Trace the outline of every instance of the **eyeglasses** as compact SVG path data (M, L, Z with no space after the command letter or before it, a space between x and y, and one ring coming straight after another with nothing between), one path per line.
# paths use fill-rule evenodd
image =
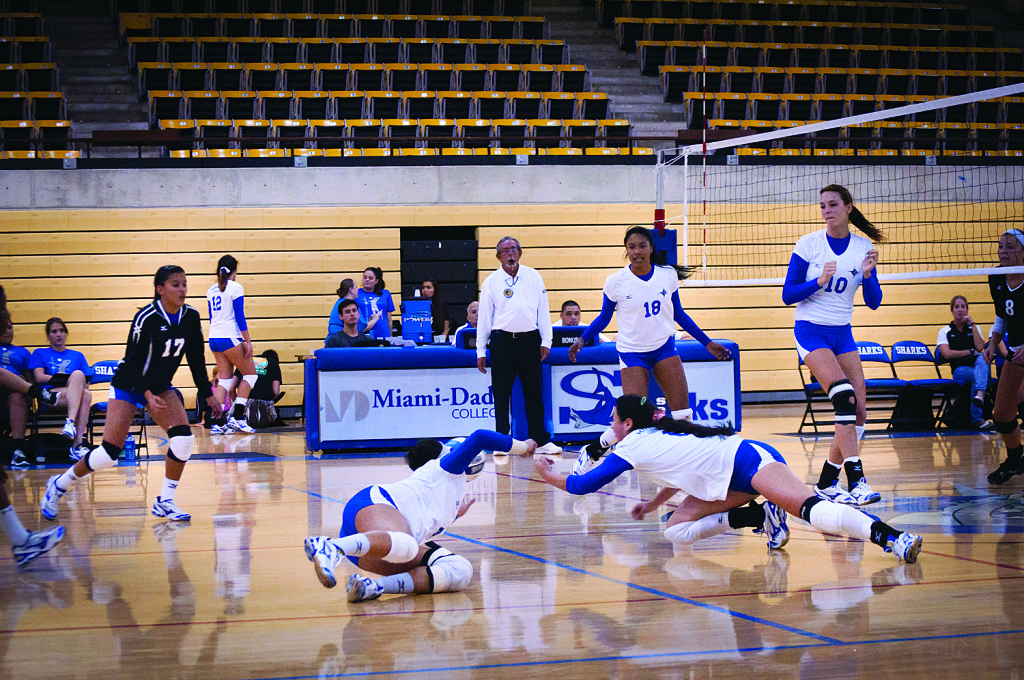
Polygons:
M518 247L510 246L512 247L506 247L499 250L498 253L501 255L505 255L510 253L517 252L520 250Z

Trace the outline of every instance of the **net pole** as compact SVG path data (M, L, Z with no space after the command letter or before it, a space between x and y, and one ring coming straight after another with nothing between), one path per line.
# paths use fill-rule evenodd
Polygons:
M666 227L665 222L664 192L665 150L659 150L656 157L657 159L655 169L655 183L656 203L654 215L654 228L658 231L659 235L663 235Z

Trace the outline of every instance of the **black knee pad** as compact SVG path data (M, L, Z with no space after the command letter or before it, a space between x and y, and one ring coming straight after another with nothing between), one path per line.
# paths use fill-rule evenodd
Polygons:
M851 425L856 425L857 403L856 393L848 379L841 379L831 384L828 389L828 395L833 405L836 424Z
M800 509L800 518L809 523L810 523L810 514L813 507L822 500L816 496L812 496L805 500Z
M996 431L1002 434L1009 434L1016 430L1018 426L1016 417L1008 421L994 421L994 427Z

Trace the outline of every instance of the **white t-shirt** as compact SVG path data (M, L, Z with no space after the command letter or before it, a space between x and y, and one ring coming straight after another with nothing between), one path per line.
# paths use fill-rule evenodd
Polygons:
M674 269L655 265L651 278L647 282L633 274L627 266L609 276L604 284L603 293L610 300L616 303L618 333L616 337L616 348L622 352L645 352L657 349L675 335L676 327L673 311L672 296L678 289L678 275Z
M418 543L422 543L443 532L457 517L458 510L465 494L466 482L466 474L451 474L442 468L438 459L434 459L425 464L411 474L408 478L396 483L380 485L391 497L396 507L408 522L411 533Z
M501 268L489 275L481 286L477 336L477 355L479 359L486 356L486 346L493 330L501 330L509 332L524 332L539 330L541 338L541 345L550 349L552 342L552 335L548 297L543 277L535 270L520 263L516 276L511 276Z
M800 237L794 249L794 254L808 262L805 282L821 276L825 263L836 261L836 272L825 286L796 305L795 320L830 326L842 326L851 324L855 292L863 282L862 264L867 252L873 248L872 242L867 238L851 233L849 243L843 255L836 255L828 242L826 231L822 230Z
M207 294L210 312L210 325L209 338L225 338L237 340L242 337L235 317L234 300L244 297L244 291L242 285L233 280L228 280L225 290L222 292L217 284L212 285Z
M740 435L703 437L669 433L654 427L633 431L617 444L614 453L660 486L679 489L705 501L722 500L726 498L733 471L736 452L743 440Z

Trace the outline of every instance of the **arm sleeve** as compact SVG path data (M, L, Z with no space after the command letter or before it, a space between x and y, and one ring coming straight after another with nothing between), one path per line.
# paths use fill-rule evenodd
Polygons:
M608 453L604 461L583 475L570 475L566 481L566 491L575 495L584 495L597 490L613 480L623 473L633 468L629 463L614 453Z
M673 313L673 317L675 322L695 339L703 345L706 346L712 341L696 324L682 308L679 296L678 291L672 293Z
M240 296L233 299L232 304L237 325L240 331L248 331L247 323L244 312L244 296Z
M878 276L877 267L872 276L862 283L862 294L866 305L873 310L878 309L882 301L882 292Z
M463 443L440 459L440 465L443 469L452 474L462 474L478 453L486 450L505 452L510 451L513 441L510 436L487 430L477 430L463 441Z
M493 314L493 303L488 283L486 279L480 291L477 331L476 353L478 358L484 358L487 352L486 348L488 343L492 328Z
M791 258L783 288L783 301L785 305L791 305L799 302L809 297L820 289L816 279L805 281L808 267L808 262L794 253Z
M198 391L197 398L204 400L212 395L212 385L208 376L205 361L204 341L197 311L191 318L193 319L187 335L186 356L193 379Z
M616 303L604 295L601 312L590 324L586 331L582 335L584 342L588 342L606 328L610 321L616 307Z

